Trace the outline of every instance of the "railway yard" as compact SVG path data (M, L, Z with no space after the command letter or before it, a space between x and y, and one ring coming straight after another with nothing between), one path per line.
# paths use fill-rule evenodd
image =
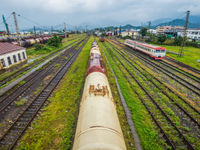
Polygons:
M164 149L191 150L200 150L200 71L192 67L177 61L167 56L161 60L154 60L145 54L126 46L122 41L116 38L105 38L105 41L101 41L99 37L85 34L76 34L63 39L63 45L58 49L42 55L37 54L33 59L33 49L29 48L28 57L32 61L16 69L0 73L0 150L15 149L34 149L73 149L73 144L77 137L75 137L78 124L79 111L79 107L82 106L81 99L84 92L84 84L88 75L88 67L94 56L90 54L91 45L95 45L100 51L102 58L96 57L100 59L101 65L107 77L110 86L112 98L110 98L114 103L122 132L113 129L111 131L121 135L128 150L140 149L151 150ZM90 128L104 127L102 125L95 125ZM106 123L112 124L110 120ZM93 41L97 41L96 46ZM103 90L108 89L103 86ZM96 72L102 72L97 69ZM111 130L111 127L106 130Z

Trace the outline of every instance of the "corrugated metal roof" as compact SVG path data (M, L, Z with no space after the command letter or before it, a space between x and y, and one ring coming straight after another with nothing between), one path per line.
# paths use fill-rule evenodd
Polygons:
M24 48L10 43L4 42L0 42L0 55L15 51L16 51L24 49Z

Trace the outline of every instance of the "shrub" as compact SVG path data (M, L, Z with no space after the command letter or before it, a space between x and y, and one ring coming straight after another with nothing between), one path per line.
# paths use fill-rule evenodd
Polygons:
M48 40L47 44L50 46L59 47L60 46L62 42L62 38L57 36L58 35L54 35L53 37Z
M43 49L44 45L40 44L41 43L36 43L34 46L36 51L41 51L39 50Z
M173 45L174 43L174 41L170 39L167 39L166 42L165 40L163 44L166 45Z
M167 38L165 35L160 35L157 37L157 41L161 44L163 44L163 41L164 43Z

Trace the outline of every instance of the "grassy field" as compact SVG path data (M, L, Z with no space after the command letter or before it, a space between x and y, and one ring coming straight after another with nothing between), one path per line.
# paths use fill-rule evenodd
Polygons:
M171 57L179 61L189 65L200 70L200 63L197 62L197 60L200 60L200 48L188 47L184 47L183 53L184 51L184 56L182 57L177 56L176 54L168 53L167 52L167 56ZM178 46L174 46L160 45L166 48L167 50L176 52L177 54L179 51L180 47Z
M27 132L20 142L20 143L17 149L26 149L33 150L40 149L45 149L66 150L71 148L73 136L75 132L75 124L78 114L78 109L81 96L81 92L83 87L89 54L90 49L93 39L94 38L90 38L90 39L84 47L77 59L69 71L61 82L52 96L49 100L49 105L43 108L43 112L38 119L33 122L31 128Z
M132 118L135 124L136 129L141 141L142 147L145 149L149 150L153 150L164 149L163 145L164 145L163 141L159 139L159 136L156 127L146 109L137 96L134 90L132 89L137 89L138 92L142 93L137 87L136 85L131 86L128 82L125 76L125 75L128 76L128 75L123 73L124 71L120 65L117 60L114 59L114 56L112 56L112 52L110 55L106 49L105 53L118 79L118 81L124 97L129 108L132 114ZM101 42L100 46L101 48L105 48L104 47Z

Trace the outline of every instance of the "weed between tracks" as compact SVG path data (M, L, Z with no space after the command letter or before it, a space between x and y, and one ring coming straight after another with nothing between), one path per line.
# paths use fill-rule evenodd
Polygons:
M179 112L179 109L175 107L174 102L170 102L168 98L164 95L163 95L161 91L164 91L174 99L176 103L179 103L179 105L189 112L194 118L198 120L199 118L198 114L197 114L186 105L182 100L176 98L178 97L169 91L161 84L159 84L156 80L154 81L152 80L152 76L146 72L147 78L146 80L143 76L143 80L142 77L140 73L139 74L135 74L136 71L129 67L129 65L125 65L132 73L135 77L149 92L154 98L161 107L163 111L168 114L168 117L175 123L178 128L182 130L188 140L192 143L196 145L196 147L199 147L198 137L198 133L196 130L196 133L193 125L192 127L190 122L189 124L189 129L186 122L189 122L186 118L188 118ZM162 121L161 115L158 120L163 122L160 123L165 130L165 132L169 134L176 144L176 142L180 143L178 137L174 137L173 134L174 134L174 130L170 129L170 126L168 126L166 121L164 120ZM145 100L145 102L153 111L156 115L157 118L159 115L156 108L153 108L153 105L147 100ZM146 67L144 70L144 66L142 64L138 65L138 62L133 59L132 62L134 62L134 66L141 68L140 70L144 72L142 73L145 74ZM153 82L158 85L159 89L153 86L149 81ZM110 54L114 56L116 52L115 53L114 51ZM117 60L114 61L119 64L117 65L121 67ZM123 59L119 59L124 63ZM127 57L128 58L125 53L123 55ZM128 59L131 60L131 57ZM122 70L123 72L123 69L119 69ZM143 68L140 67L143 66ZM142 92L141 95L143 95ZM139 89L138 87L137 90Z
M21 100L15 102L16 106L20 106L24 105L27 101L27 99L23 98L19 99Z
M125 119L126 117L123 106L122 106L120 98L117 87L114 77L113 73L112 73L110 68L108 64L106 62L105 55L104 57L103 52L101 49L101 53L103 57L104 62L106 69L108 79L111 89L113 97L115 101L117 107L117 111L120 123L123 133L126 145L128 150L132 150L136 149L134 144L134 140L130 130L130 128L128 124L127 119ZM101 45L101 43L98 44Z
M136 129L141 141L141 143L144 149L149 149L147 150L153 149L151 150L163 149L163 141L160 139L155 125L154 125L150 115L148 113L144 106L139 99L136 94L132 89L131 85L127 82L127 80L122 72L123 71L124 73L124 70L117 61L113 59L114 57L112 53L110 55L106 49L105 53L118 79L118 81L124 97L129 108L132 114L132 118L135 124ZM134 82L132 85L142 96L142 91L138 89L136 84ZM105 48L104 47L101 42L99 45L101 48Z
M81 92L83 87L87 65L89 54L90 49L93 39L94 38L90 38L90 39L84 47L69 71L65 76L57 88L53 95L49 100L48 106L44 107L43 110L44 111L39 118L32 123L32 127L27 132L20 142L19 147L18 145L17 149L54 149L58 150L66 149L70 149L72 142L73 137L75 133L75 123L77 119L79 103L81 98Z

